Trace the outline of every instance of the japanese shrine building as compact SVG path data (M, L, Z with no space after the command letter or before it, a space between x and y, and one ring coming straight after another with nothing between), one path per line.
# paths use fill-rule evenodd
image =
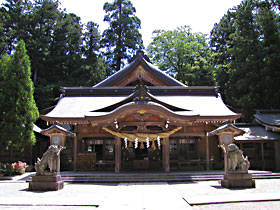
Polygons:
M216 86L186 86L163 72L153 65L142 51L138 51L132 60L127 66L93 87L64 87L62 96L53 110L40 117L46 121L52 123L67 124L71 129L71 135L67 135L64 140L66 148L62 153L61 158L62 169L87 170L114 170L115 172L137 170L161 170L165 171L176 170L207 170L223 168L223 153L218 147L218 138L214 136L207 136L207 133L215 129L225 122L231 122L239 118L240 114L232 112L223 102ZM48 130L49 135L61 134L57 124L55 131ZM58 143L61 135L57 135L54 140Z

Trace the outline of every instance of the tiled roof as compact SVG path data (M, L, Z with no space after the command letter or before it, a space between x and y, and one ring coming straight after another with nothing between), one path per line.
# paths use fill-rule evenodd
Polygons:
M237 141L253 141L268 140L272 141L276 140L280 140L280 135L276 133L271 131L267 131L262 125L254 125L247 124L243 125L236 125L238 128L244 130L245 132L243 135L235 137L233 138Z

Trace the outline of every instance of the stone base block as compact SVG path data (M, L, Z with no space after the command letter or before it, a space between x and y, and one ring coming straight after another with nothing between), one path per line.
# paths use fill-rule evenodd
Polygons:
M252 174L245 173L247 174L242 173L238 174L234 173L235 174L225 174L224 177L225 180L252 180Z
M61 177L60 175L52 176L39 176L35 175L37 176L32 176L32 182L57 182L61 181Z
M245 174L243 173L239 174L235 173L233 174L225 174L223 180L221 180L221 184L223 187L230 188L255 188L255 180L252 179L252 175L250 174Z
M37 175L32 177L32 181L30 182L29 183L29 190L34 191L56 191L64 188L64 183L61 179L61 177L60 175L46 176Z

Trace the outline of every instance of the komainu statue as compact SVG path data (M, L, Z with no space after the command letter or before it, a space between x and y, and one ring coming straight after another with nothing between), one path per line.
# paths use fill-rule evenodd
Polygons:
M44 153L42 158L40 160L38 157L37 162L36 164L35 162L35 169L37 174L43 174L48 165L49 168L51 173L53 173L59 171L59 170L57 167L57 161L58 163L60 156L59 158L60 153L64 147L55 145L51 145L45 153Z
M233 144L229 144L227 150L227 152L225 147L223 144L221 147L227 155L228 157L228 171L238 171L247 173L250 166L250 162L248 161L248 157L244 158L243 153L244 152L240 150L237 145Z

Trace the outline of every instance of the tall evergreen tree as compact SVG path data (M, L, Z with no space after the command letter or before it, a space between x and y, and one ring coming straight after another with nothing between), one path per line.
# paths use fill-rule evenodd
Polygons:
M230 79L231 89L228 93L231 98L233 104L234 104L238 107L242 107L246 111L245 113L247 118L253 115L255 109L259 107L263 107L262 97L263 95L263 88L262 83L259 79L260 74L263 67L263 62L261 48L261 44L259 38L260 34L258 24L256 20L256 0L249 0L244 2L238 6L235 16L235 33L231 35L232 41L232 47L229 51L233 59L230 65Z
M83 84L91 86L96 84L100 81L104 80L106 77L108 71L109 73L109 69L106 64L105 59L100 55L99 51L101 46L100 44L100 40L101 36L99 30L99 26L95 23L91 21L87 23L85 30L84 37L83 35L84 41L84 55L85 59L84 61L83 70L84 74L86 74L85 78L90 78Z
M137 49L143 48L142 36L139 31L141 26L141 22L139 18L135 15L136 11L132 4L130 0L114 0L113 3L108 3L108 2L104 4L104 10L106 14L103 20L109 23L110 27L103 32L103 36L102 43L106 49L105 55L110 65L111 69L111 73L119 70L123 66L124 62L129 60L131 56L137 51Z
M29 37L28 29L29 27L30 13L32 6L31 2L28 0L24 1L14 0L6 0L2 5L0 9L0 22L2 26L2 32L4 33L0 33L0 39L5 42L1 43L2 48L0 48L0 56L6 53L10 53L15 49L18 40L26 40L31 37Z
M0 99L1 109L0 113L1 117L0 126L0 142L6 147L12 146L20 148L25 145L34 144L35 142L35 136L33 132L33 123L38 119L39 115L33 96L34 89L31 78L30 61L26 51L24 42L20 41L17 46L13 55L9 56L4 56L1 60L0 64L1 76L1 86Z
M274 1L248 0L244 0L239 6L229 11L214 28L211 32L211 39L210 44L216 55L214 60L216 67L216 79L217 85L220 85L226 99L227 103L244 111L245 120L250 121L256 109L262 109L279 108L280 104L278 92L279 86L280 74L278 73L279 65L277 61L280 59L279 55L280 51L280 40L279 15Z
M85 48L84 53L87 58L88 59L92 59L96 60L96 57L101 46L100 45L99 41L101 37L99 30L99 25L91 21L89 22L88 22L86 26L86 30L84 34Z
M280 103L280 91L276 91L280 89L280 62L279 64L280 56L280 37L279 14L275 14L274 5L264 1L259 3L258 6L259 11L258 12L257 20L260 26L261 32L262 51L264 63L264 66L261 71L261 75L263 86L263 93L262 97L264 102L263 107L275 109L279 109ZM279 6L279 0L278 3Z
M81 22L79 17L74 14L68 13L59 8L60 4L58 0L43 0L45 1L31 0L22 1L14 0L7 0L0 9L0 56L4 54L13 52L17 44L17 40L24 40L26 44L26 48L31 61L31 66L32 76L35 86L35 99L39 108L43 109L54 105L59 97L60 93L60 86L74 86L89 85L97 83L105 77L104 71L107 71L107 67L103 59L98 57L99 43L100 35L97 36L94 42L90 42L86 39L92 29L92 36L98 28L94 23L91 28L85 28ZM94 48L96 55L88 52Z
M224 15L218 24L215 24L211 32L210 37L210 46L213 52L212 61L215 67L213 70L213 77L215 84L220 86L220 90L226 103L229 101L229 93L231 85L230 82L229 77L230 65L232 61L233 57L231 56L229 51L232 47L232 35L235 30L234 23L235 9L227 10L227 14Z

